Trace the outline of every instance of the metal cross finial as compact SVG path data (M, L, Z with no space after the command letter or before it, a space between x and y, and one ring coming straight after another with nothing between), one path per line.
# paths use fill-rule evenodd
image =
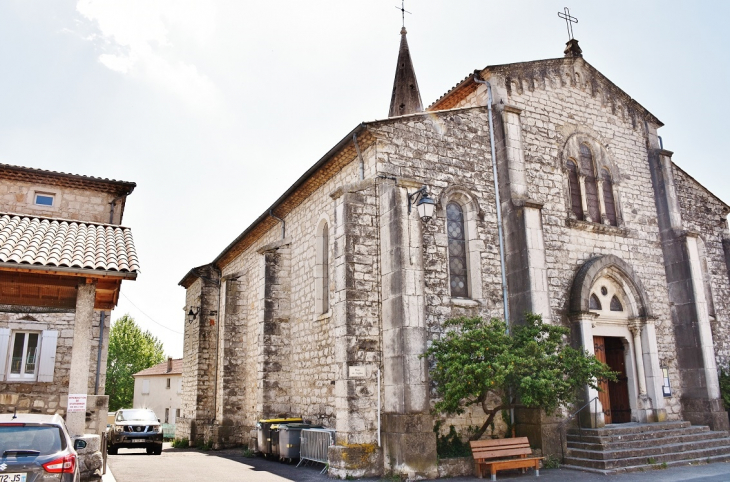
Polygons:
M402 27L405 28L405 13L407 13L411 14L411 12L405 10L404 7L404 0L402 0L402 5L400 8L396 6L395 8L399 9L401 11L402 15Z
M578 23L578 19L570 15L569 8L564 6L564 13L558 12L558 17L565 19L569 36L569 40L573 40L573 32L572 23Z

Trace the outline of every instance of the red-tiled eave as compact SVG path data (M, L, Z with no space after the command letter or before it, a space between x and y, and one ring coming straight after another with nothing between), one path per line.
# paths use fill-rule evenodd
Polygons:
M4 179L47 184L82 189L90 189L95 191L108 192L118 196L131 194L137 183L111 179L89 176L32 168L0 163L0 179Z
M166 361L153 366L136 373L132 375L136 377L138 376L175 375L181 375L183 367L183 359L182 358L178 359L172 359L172 370L168 371L168 362Z

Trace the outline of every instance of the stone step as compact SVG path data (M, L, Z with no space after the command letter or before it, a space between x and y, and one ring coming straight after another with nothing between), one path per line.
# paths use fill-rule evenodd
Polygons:
M601 428L584 428L579 431L585 436L601 436L605 437L610 436L636 434L646 432L660 432L666 430L674 430L687 428L691 427L690 422L684 421L672 421L667 422L644 424L635 423L615 424L607 425ZM568 435L575 435L579 433L578 428L572 428L567 431Z
M672 452L660 454L648 457L644 456L636 457L627 457L619 459L601 460L569 456L565 456L564 464L574 466L604 470L624 470L630 467L641 466L651 468L655 466L660 467L664 464L668 464L679 461L687 461L691 459L709 459L724 456L730 458L730 445L723 445L723 446L707 448L696 450L683 450L679 452Z
M670 461L658 464L645 464L629 466L613 469L603 469L567 464L562 464L561 468L577 470L607 475L613 475L632 472L654 470L660 470L671 467L689 465L701 465L709 463L724 462L730 462L730 455L720 455L703 458L687 459Z
M640 438L629 436L625 436L611 437L607 440L595 437L584 437L582 442L579 438L572 439L568 438L567 445L568 449L588 450L620 450L626 448L633 448L638 449L655 446L659 443L663 444L688 443L705 440L710 440L728 437L728 433L721 431L712 431L706 430L690 431L686 430L671 431L671 433L662 433L661 437L653 436L649 433L642 433Z
M690 451L694 451L717 448L725 448L730 454L730 437L726 436L722 438L703 439L692 441L684 441L677 443L663 443L641 447L625 446L619 449L613 450L590 450L568 447L568 456L577 458L608 461L613 460L633 458L656 458L662 455Z
M667 436L674 436L685 433L687 434L704 433L711 432L708 426L691 426L684 428L670 429L655 431L639 431L632 433L626 433L610 435L591 435L584 431L582 435L578 432L574 433L568 433L566 438L568 443L575 441L582 443L600 443L621 442L637 440L657 439Z

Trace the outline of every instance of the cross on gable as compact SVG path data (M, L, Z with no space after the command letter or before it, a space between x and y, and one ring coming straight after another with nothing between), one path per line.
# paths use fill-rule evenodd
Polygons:
M405 10L404 7L404 0L402 0L402 5L400 8L396 6L395 8L399 9L401 11L402 15L402 27L405 28L405 13L407 13L411 14L411 12Z
M565 19L569 36L569 40L572 40L574 38L572 24L574 23L578 24L578 19L570 15L569 8L564 6L564 12L558 12L558 17Z

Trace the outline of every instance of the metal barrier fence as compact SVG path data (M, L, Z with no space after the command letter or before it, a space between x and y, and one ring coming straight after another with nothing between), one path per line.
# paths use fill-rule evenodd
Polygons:
M163 425L162 423L163 438L166 439L174 439L175 435L175 430L176 426L177 425L173 424L164 423Z
M334 444L335 429L316 429L304 429L301 431L300 460L299 465L306 460L326 464L321 473L324 473L328 468L328 450L329 446Z

